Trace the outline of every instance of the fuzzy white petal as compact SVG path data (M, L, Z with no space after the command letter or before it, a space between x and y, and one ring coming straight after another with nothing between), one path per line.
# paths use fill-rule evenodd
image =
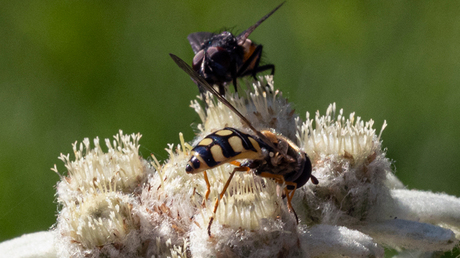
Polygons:
M430 258L437 257L440 255L435 255L434 252L426 252L418 250L405 250L401 252L394 256L392 257L395 258Z
M51 258L58 257L54 245L54 233L50 231L43 231L34 233L22 235L22 236L0 243L0 257L17 258Z
M396 201L397 209L395 216L406 219L415 220L423 222L442 225L451 229L459 236L460 234L460 199L456 197L441 193L433 193L428 191L408 190L401 189L397 190L392 190L391 195L394 199Z
M368 223L364 225L357 227L360 231L370 235L378 242L384 245L397 248L402 248L427 252L434 251L445 251L452 250L458 241L455 237L455 235L451 230L442 228L434 225L413 221L400 219L393 219L384 221Z
M304 253L310 257L384 257L384 252L383 248L374 243L373 239L369 236L356 230L352 230L345 227L322 224L311 227L303 232L301 242Z

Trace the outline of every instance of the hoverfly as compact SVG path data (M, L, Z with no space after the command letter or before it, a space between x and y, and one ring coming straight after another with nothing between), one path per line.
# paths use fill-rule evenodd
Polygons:
M227 83L232 81L237 92L237 78L251 75L255 78L257 73L271 69L271 74L274 74L275 66L270 64L259 66L262 50L262 45L258 45L248 39L249 35L264 21L269 17L285 3L283 2L273 10L262 18L256 23L235 37L232 33L225 31L219 34L207 32L198 32L190 34L187 38L195 54L192 64L193 69L207 81L210 85L218 85L220 94L224 96L225 92L224 87ZM198 84L198 88L202 94L205 90L202 85Z
M291 200L297 188L303 186L310 178L313 184L317 184L318 180L311 174L312 170L312 165L307 154L290 140L269 130L258 130L254 128L247 118L242 115L238 110L221 95L202 77L184 61L175 55L169 54L180 68L184 70L195 82L214 95L225 105L234 112L255 135L247 134L235 128L227 127L210 134L200 141L192 150L192 156L186 166L186 173L195 173L204 172L206 183L208 188L205 195L205 201L208 197L210 192L210 185L207 177L206 170L214 168L227 163L232 164L236 166L231 174L217 200L214 207L213 212L215 214L220 201L228 187L231 180L236 171L253 171L255 175L275 179L278 184L286 184L285 192L287 199L288 207L294 214L298 222L298 218L291 204ZM214 218L212 215L208 227L208 233L211 237L211 226ZM247 159L244 163L237 162L238 159Z

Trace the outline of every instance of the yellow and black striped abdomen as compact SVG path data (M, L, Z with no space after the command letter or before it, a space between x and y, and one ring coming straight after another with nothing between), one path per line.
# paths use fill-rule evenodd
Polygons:
M208 135L195 146L192 150L192 156L187 165L186 166L186 173L197 173L205 170L210 169L237 159L261 159L263 156L259 142L256 138L248 134L243 133L234 128L227 127Z

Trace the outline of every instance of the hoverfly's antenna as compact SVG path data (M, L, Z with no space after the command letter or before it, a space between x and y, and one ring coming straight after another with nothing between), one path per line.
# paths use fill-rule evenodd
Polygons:
M179 67L187 73L195 83L209 91L238 116L261 140L275 150L278 150L271 141L265 136L253 127L249 120L245 117L226 99L222 96L211 86L209 84L206 80L195 71L184 61L175 55L170 53L171 57Z
M238 34L237 40L238 38L238 45L242 45L253 31L264 21L269 17L282 6L285 2L286 1L284 1L269 13L263 17L257 22L239 35Z

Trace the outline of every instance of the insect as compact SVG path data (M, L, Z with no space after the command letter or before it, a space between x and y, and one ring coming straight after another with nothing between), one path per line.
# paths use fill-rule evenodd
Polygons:
M225 31L219 34L207 32L198 32L190 34L187 38L195 54L192 64L193 69L207 81L210 85L218 85L220 94L225 95L224 85L232 81L236 92L237 90L237 78L251 75L255 78L257 73L271 69L271 74L274 74L275 66L270 64L259 66L262 50L262 45L257 45L248 38L251 33L264 21L269 17L285 3L283 2L273 10L262 18L256 23L235 37L232 33ZM201 94L206 90L202 85L197 84Z
M172 58L180 68L184 70L195 81L218 98L224 104L235 113L254 134L246 134L237 129L229 127L222 129L208 135L195 146L192 150L192 156L186 166L186 173L195 173L204 172L207 188L204 200L207 200L210 192L210 185L207 177L206 170L214 168L226 163L230 163L236 166L227 181L215 204L213 212L215 215L220 200L223 196L235 172L240 171L253 171L255 175L275 179L277 183L286 185L285 192L287 199L288 207L294 214L297 220L297 216L291 204L291 200L297 188L303 186L310 178L313 184L318 184L318 180L311 174L312 170L312 165L309 158L306 153L290 140L269 130L256 130L246 118L231 104L211 86L192 68L177 56L170 54ZM211 236L212 215L208 227L208 234ZM244 163L236 162L240 159L247 159Z

